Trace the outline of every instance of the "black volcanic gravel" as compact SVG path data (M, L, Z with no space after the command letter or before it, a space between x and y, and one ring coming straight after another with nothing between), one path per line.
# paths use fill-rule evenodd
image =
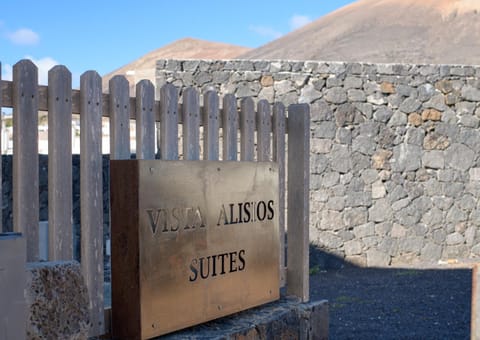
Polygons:
M472 274L471 269L368 269L347 266L341 269L322 270L314 262L311 266L310 286L311 300L328 299L330 307L330 339L470 339L471 296Z

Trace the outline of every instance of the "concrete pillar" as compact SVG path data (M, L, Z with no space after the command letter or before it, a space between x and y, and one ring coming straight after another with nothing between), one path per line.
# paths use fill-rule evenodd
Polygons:
M25 270L26 264L26 245L25 238L19 233L0 233L0 307L0 339L25 339L26 333L26 304L24 294L26 279L26 274Z

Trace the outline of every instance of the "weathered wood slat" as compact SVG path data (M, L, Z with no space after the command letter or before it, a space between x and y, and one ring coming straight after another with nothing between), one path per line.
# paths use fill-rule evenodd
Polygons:
M304 302L309 301L309 178L310 170L309 166L310 146L310 119L309 106L306 104L294 104L289 106L288 135L288 245L287 268L287 294L297 296Z
M252 98L248 97L241 100L241 104L240 121L240 131L241 135L240 144L240 157L241 161L254 161L255 134L255 115L254 102Z
M199 138L200 116L199 93L193 88L187 88L183 93L183 104L182 108L183 122L183 155L185 160L200 160L200 142Z
M204 151L203 160L219 160L219 99L218 94L214 91L207 91L204 95L204 110L203 114L204 130L204 146L203 153Z
M48 138L48 184L49 248L49 261L69 260L73 259L72 205L72 115L71 111L72 103L72 74L65 66L56 66L48 72L49 89L48 94L48 125L49 129Z
M223 116L222 120L223 134L223 160L232 161L237 160L238 146L237 148L238 132L238 120L237 102L236 97L232 94L226 94L223 99L223 107L222 112Z
M280 276L281 287L286 284L285 270L285 145L286 141L285 134L285 106L281 103L275 103L273 107L273 161L277 162L278 166L279 180L279 193L278 214L280 241Z
M13 135L13 223L15 231L23 233L27 240L27 262L37 261L39 257L39 191L38 166L38 69L30 60L23 60L14 65L13 71Z
M270 105L267 100L263 99L258 102L257 107L256 123L257 125L257 161L271 161L271 140L270 136L272 128L272 123Z
M136 119L136 155L137 159L155 159L155 92L153 84L148 80L141 80L136 86L136 112L138 112Z
M160 91L160 145L161 159L168 160L178 160L178 115L177 111L178 99L178 91L176 87L170 84L165 84Z
M88 289L90 304L90 315L92 323L91 336L103 334L104 326L103 267L103 200L101 139L102 135L102 86L100 76L95 71L90 71L83 74L80 79L81 97L80 103L81 147L80 182L81 204L81 261L82 269Z
M109 80L110 100L109 104L110 114L110 155L111 159L130 159L130 119L129 83L124 76L117 75Z

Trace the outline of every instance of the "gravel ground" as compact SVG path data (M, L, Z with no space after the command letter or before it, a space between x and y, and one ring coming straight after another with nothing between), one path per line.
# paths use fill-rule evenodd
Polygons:
M353 339L357 340L396 339L424 339L429 340L470 339L470 322L472 270L466 266L438 266L429 269L426 265L409 268L391 268L383 269L354 267L311 247L310 252L310 300L329 300L330 340ZM110 299L109 285L107 285L106 300Z
M339 269L324 270L317 264L313 263L311 267L310 286L311 300L328 299L330 306L330 339L470 339L470 317L472 273L471 269L465 268L421 269L417 268L401 269L370 269L345 266Z

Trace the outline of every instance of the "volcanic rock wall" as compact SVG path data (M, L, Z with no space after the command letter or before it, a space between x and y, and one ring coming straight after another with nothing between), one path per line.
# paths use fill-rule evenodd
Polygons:
M359 265L382 266L422 261L433 262L443 259L474 257L480 255L480 141L480 67L449 65L412 65L271 61L236 61L160 60L156 63L157 86L170 82L180 87L193 86L204 90L214 88L222 94L233 93L239 98L250 96L288 104L299 102L311 104L311 198L310 241L325 251Z

